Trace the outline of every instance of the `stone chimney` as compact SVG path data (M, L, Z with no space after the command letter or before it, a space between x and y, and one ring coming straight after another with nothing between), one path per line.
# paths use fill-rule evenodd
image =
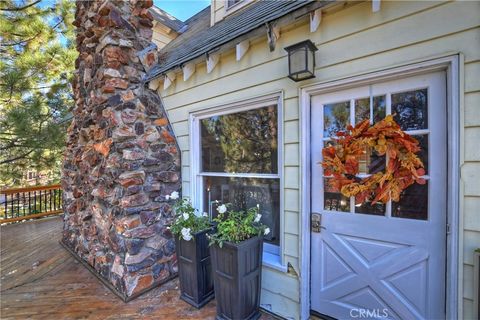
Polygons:
M167 226L172 218L171 204L164 196L181 189L179 149L159 96L142 82L142 77L158 60L156 48L151 43L152 29L152 16L147 9L153 5L152 0L117 1L113 0L91 1L77 1L76 17L77 37L76 41L79 57L76 62L76 72L73 85L76 104L73 113L73 121L68 130L68 139L63 166L62 186L64 191L64 227L62 243L126 301L171 278L178 272L173 238Z

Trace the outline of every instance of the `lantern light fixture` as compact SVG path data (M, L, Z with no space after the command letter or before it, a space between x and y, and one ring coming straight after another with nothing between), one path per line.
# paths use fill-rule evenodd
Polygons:
M300 42L284 48L288 54L288 60L289 72L288 77L294 81L300 81L313 78L315 77L315 53L318 49L311 40L306 40L301 42Z

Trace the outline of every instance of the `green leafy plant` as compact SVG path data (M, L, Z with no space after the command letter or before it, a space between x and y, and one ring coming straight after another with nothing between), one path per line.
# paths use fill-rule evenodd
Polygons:
M224 242L238 243L257 236L267 235L271 231L268 227L260 222L261 216L259 213L259 205L244 211L227 210L230 204L223 204L217 208L219 215L214 220L217 224L215 232L210 234L210 245L215 244L222 248Z
M170 229L173 234L181 239L188 241L192 240L195 233L211 228L211 225L208 218L208 216L205 212L202 216L196 213L199 211L194 208L189 200L179 198L179 193L175 191L166 196L167 200L176 200L173 206L174 214L175 212L174 222L170 225Z

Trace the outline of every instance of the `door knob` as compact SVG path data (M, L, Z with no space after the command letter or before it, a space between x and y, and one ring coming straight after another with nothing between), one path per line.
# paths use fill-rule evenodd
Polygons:
M315 233L320 233L322 228L321 223L322 215L319 213L313 212L311 215L311 231Z

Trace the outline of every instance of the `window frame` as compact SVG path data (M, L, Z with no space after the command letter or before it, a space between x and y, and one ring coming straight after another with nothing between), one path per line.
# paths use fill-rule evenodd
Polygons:
M229 5L228 0L225 0L224 5L224 15L225 17L231 14L248 5L255 1L256 0L241 0L235 4Z
M333 98L330 102L322 104L322 118L325 119L325 106L336 103L349 102L349 113L348 124L355 126L357 124L356 119L356 101L362 99L369 98L370 102L370 123L373 123L373 101L374 97L385 96L385 116L392 115L392 95L422 90L427 90L427 110L429 110L430 102L430 86L413 86L408 89L398 90L393 90L380 87L373 92L371 87L379 84L369 84L353 88L345 97L339 98ZM325 179L334 177L324 175L322 168L323 182L323 190L322 195L323 211L338 214L362 214L387 218L398 219L412 219L404 217L397 217L393 215L393 204L391 199L385 204L385 211L383 215L376 215L369 213L356 212L354 196L349 197L350 206L349 211L331 210L325 209ZM427 142L429 147L431 130L428 121L430 115L427 113L427 127L421 129L405 130L405 132L414 137L423 136L427 136ZM332 141L332 136L324 136L324 121L322 124L322 142ZM429 183L430 179L430 168L428 168L427 173L421 177ZM359 173L356 177L368 177L372 175L368 173ZM428 214L426 219L416 219L419 221L429 221L430 217ZM428 163L430 163L431 154L428 150ZM427 191L427 199L431 196ZM384 164L387 165L387 157ZM366 94L361 94L362 90Z
M447 187L447 221L450 225L450 232L447 236L446 267L446 314L448 318L457 318L459 306L458 294L463 292L463 282L458 280L458 273L462 263L463 251L458 249L462 246L461 232L459 226L460 215L459 202L463 194L460 190L460 171L461 165L460 156L460 129L463 123L462 107L463 83L464 70L463 66L464 56L460 53L449 53L426 59L420 59L393 66L386 66L350 76L341 77L322 83L315 83L301 88L299 94L301 129L301 136L304 137L301 147L301 184L305 187L301 196L301 212L310 212L310 173L310 107L312 98L316 95L363 85L382 80L388 81L435 71L446 71L446 90L447 98L446 103L448 116L446 125L449 129L446 142L448 150L447 156L448 166L453 169L447 173L449 183ZM299 264L303 278L300 285L300 316L307 319L310 314L310 235L310 215L301 215L301 229L304 230L301 234L300 244L303 248Z
M234 7L244 1L246 0L239 0L238 2L231 4L230 5L230 0L226 0L225 3L226 9L228 10Z
M283 133L284 128L283 121L283 91L255 97L250 99L233 101L229 103L222 104L198 111L191 112L189 116L190 134L190 172L190 195L193 206L197 208L203 208L203 176L222 177L254 178L279 179L280 197L279 220L280 225L279 238L279 245L264 243L263 265L285 272L287 271L284 261L283 249L284 247L284 187L283 170L284 172ZM210 117L236 113L244 111L266 107L266 106L277 105L277 130L278 134L277 138L278 148L277 152L278 162L278 170L276 174L246 173L201 172L201 149L200 120Z

